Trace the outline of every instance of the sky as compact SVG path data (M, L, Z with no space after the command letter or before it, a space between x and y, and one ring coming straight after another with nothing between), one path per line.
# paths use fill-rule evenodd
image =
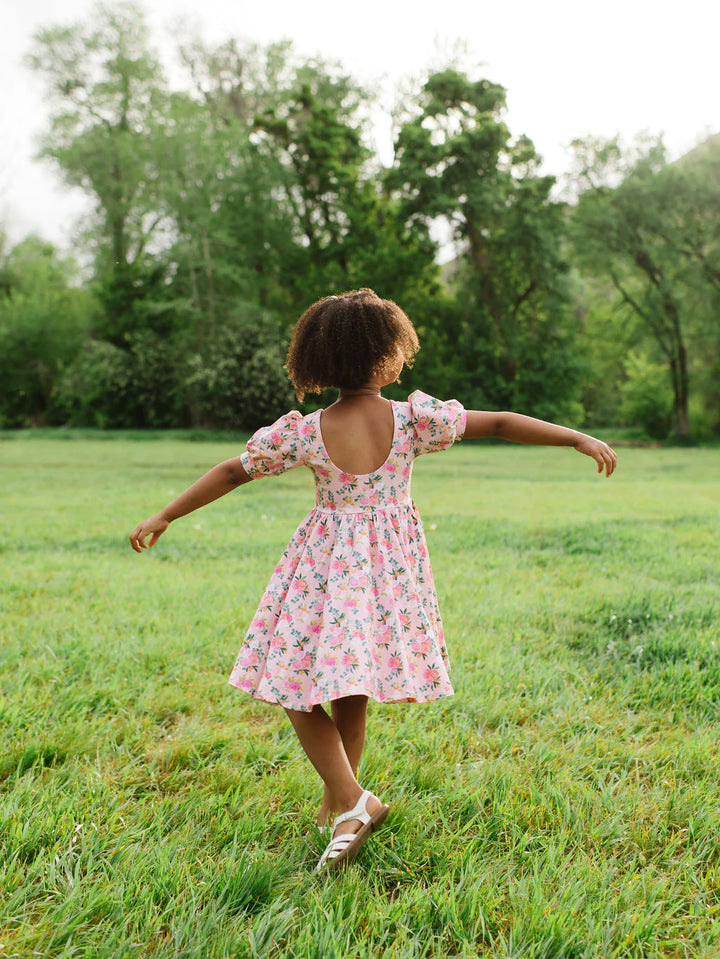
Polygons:
M561 177L570 167L569 143L574 137L622 135L629 142L638 132L663 133L671 158L681 155L707 136L720 130L720 58L716 52L720 29L720 4L715 0L604 0L602 4L578 0L440 0L426 6L422 0L363 0L362 4L325 0L143 0L154 42L161 52L172 49L169 26L184 17L205 40L218 43L233 35L263 44L290 38L299 54L339 60L358 80L380 86L390 103L395 89L410 78L421 78L430 65L437 66L460 46L465 64L508 90L506 119L513 135L528 134L544 159L543 171ZM87 20L95 3L85 0L0 0L0 224L14 243L32 231L71 250L78 218L87 205L81 193L67 190L53 167L34 158L38 136L48 123L41 82L21 64L37 28ZM379 110L373 126L376 149L386 163L391 159L390 118Z

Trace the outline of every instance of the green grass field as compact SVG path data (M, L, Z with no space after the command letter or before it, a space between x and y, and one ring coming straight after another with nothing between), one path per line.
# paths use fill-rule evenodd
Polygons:
M321 790L282 710L256 701L226 684L245 627L284 545L313 502L311 477L304 469L253 483L173 525L154 550L139 557L128 547L128 531L216 462L241 451L228 443L39 440L0 442L2 589L0 733L0 955L30 957L444 957L708 957L720 955L720 587L720 450L621 450L618 472L609 480L597 476L593 462L569 450L469 444L417 461L413 493L424 518L450 651L456 696L430 705L370 706L368 744L359 779L393 806L390 818L349 869L333 877L312 873L322 845L310 828Z

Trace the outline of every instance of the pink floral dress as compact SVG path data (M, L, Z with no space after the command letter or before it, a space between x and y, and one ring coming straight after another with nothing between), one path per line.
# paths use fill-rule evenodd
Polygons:
M365 695L379 702L425 702L454 694L448 675L449 663L422 523L409 489L415 456L446 449L464 434L466 414L458 400L444 402L416 390L405 403L392 401L394 432L390 453L380 469L361 475L345 473L332 463L324 446L320 426L320 411L304 416L293 410L253 435L240 459L251 478L277 474L301 464L311 468L315 478L316 502L291 539L263 595L230 674L229 683L263 701L310 712L314 705L351 695Z

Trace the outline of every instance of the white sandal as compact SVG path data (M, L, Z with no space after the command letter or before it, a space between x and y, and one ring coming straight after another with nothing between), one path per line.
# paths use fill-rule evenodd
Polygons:
M330 869L353 860L368 837L387 817L390 807L382 804L371 816L367 810L367 798L375 798L371 792L365 790L353 809L337 817L334 821L333 830L341 823L353 820L360 820L363 824L356 833L344 833L331 839L314 870L319 873L325 868Z

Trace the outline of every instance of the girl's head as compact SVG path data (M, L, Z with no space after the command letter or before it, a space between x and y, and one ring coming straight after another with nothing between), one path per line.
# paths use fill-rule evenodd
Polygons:
M375 376L405 365L411 366L419 346L418 337L411 321L394 301L381 299L372 289L363 288L336 296L328 296L312 304L299 319L294 330L287 357L288 374L301 402L306 393L320 393L324 388L356 389L366 384Z

